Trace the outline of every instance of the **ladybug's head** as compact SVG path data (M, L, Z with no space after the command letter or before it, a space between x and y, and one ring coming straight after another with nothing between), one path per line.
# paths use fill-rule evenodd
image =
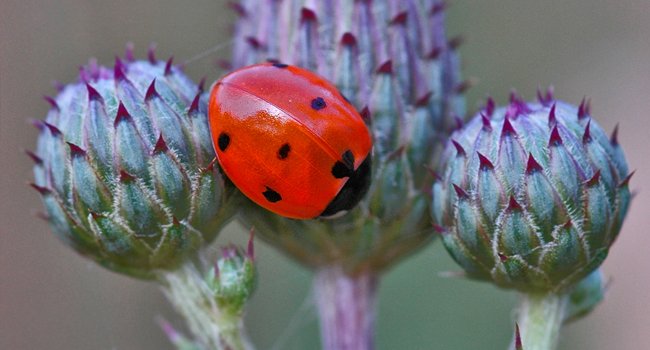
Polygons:
M348 180L337 195L320 215L321 218L332 219L340 216L344 214L349 210L355 207L364 196L368 190L371 180L371 167L372 169L371 155L369 154L364 161L350 176Z

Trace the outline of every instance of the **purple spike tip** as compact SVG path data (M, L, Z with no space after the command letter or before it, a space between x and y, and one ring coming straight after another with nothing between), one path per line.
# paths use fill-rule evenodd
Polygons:
M194 113L198 112L199 108L199 103L201 95L201 92L199 92L195 97L192 102L190 106L188 111L188 115L192 115Z
M370 124L372 121L372 116L368 106L366 106L360 111L360 115L362 119L366 124Z
M461 199L468 199L469 197L468 193L461 188L455 184L452 184L456 193L460 200Z
M578 109L578 115L577 113L578 119L582 119L586 117L588 113L587 101L586 97L583 97Z
M355 36L351 33L349 32L345 32L347 33L344 33L341 39L341 45L346 46L356 46L357 44L357 40Z
M60 111L60 108L58 104L55 99L49 96L43 96L44 100L49 103L51 107L58 111Z
M508 210L513 211L521 211L522 209L521 205L518 203L514 196L511 196L509 201Z
M315 12L309 8L303 7L301 10L301 15L300 19L301 23L308 22L315 22L317 21L317 17Z
M538 87L537 92L537 98L540 104L544 106L549 106L554 100L554 88L550 85L546 90L545 92L542 92L541 88Z
M443 48L439 46L435 46L437 47L432 48L430 52L427 54L427 58L433 60L435 60L439 58L443 51Z
M408 17L408 13L405 11L399 13L395 16L393 18L390 22L390 24L395 25L404 25L406 22Z
M114 125L116 126L123 120L127 120L131 119L131 115L129 113L122 102L120 100L117 113L114 121Z
M484 107L485 111L487 117L492 117L493 114L495 110L495 105L496 105L494 100L492 97L488 97L486 102L485 109Z
M601 176L601 172L600 169L596 171L596 172L586 183L589 188L598 184Z
M205 167L199 167L199 171L203 174L209 173L213 171L214 169L214 165L217 161L217 159L216 157L211 160L211 162Z
M87 82L86 85L88 95L88 99L90 102L94 101L98 102L103 103L103 99L102 97L96 89L89 84Z
M417 107L424 107L428 106L430 99L432 95L432 92L429 92L424 95L416 100L415 105Z
M165 66L164 75L167 76L171 74L172 73L172 69L173 57L172 55L167 61Z
M132 181L136 178L124 170L121 170L120 173L119 181L125 183L127 183Z
M245 38L246 42L254 49L257 50L261 48L262 46L261 42L256 38L250 36Z
M204 89L206 81L206 77L205 76L201 78L198 85L198 92L200 93L204 92Z
M43 196L48 195L52 192L49 188L42 186L40 186L34 183L30 183L29 185L37 191Z
M148 48L147 53L147 57L150 64L155 65L157 62L155 54L156 49L156 45L155 43L151 43Z
M591 142L592 139L591 136L590 128L591 120L589 120L585 128L585 129L582 140L584 144Z
M163 138L162 134L160 134L158 139L156 143L152 152L153 155L161 153L167 152L168 148L167 144L166 143Z
M463 147L456 141L452 139L451 141L454 146L455 147L457 152L457 156L466 156L466 153Z
M114 78L117 82L118 81L126 80L126 76L124 71L124 67L125 68L123 63L119 57L115 57L114 74Z
M489 170L494 169L494 165L493 164L489 159L479 152L477 152L479 159L480 165L480 169L483 170Z
M557 125L555 125L552 130L551 133L549 141L549 145L551 146L562 145L563 143L562 139L559 133L559 131Z
M535 159L532 154L529 154L529 158L527 162L526 173L527 174L531 174L543 170L541 166Z
M149 101L153 98L159 96L157 90L156 92L155 85L156 79L154 78L148 88L145 95L145 101Z
M52 136L57 137L61 135L62 135L62 133L60 129L53 125L47 122L43 121L43 125L46 126L52 135Z
M555 103L551 106L548 117L548 122L549 126L555 126L557 122L556 113L556 105Z
M490 119L482 112L480 114L483 126L483 130L488 131L492 131L492 128Z
M627 187L628 186L631 179L636 172L636 170L633 170L629 175L624 178L622 182L618 185L619 188L623 187Z
M28 150L25 150L25 152L32 160L35 164L40 165L44 162L43 161L42 158L41 158L33 152Z
M377 70L377 73L380 74L391 74L393 73L392 62L391 60L387 60L382 64L380 66Z
M86 151L84 150L80 147L70 142L66 142L68 145L70 149L71 155L73 158L78 157L83 157L86 155Z
M502 138L507 136L516 135L518 134L516 132L510 121L510 118L506 117L504 121L504 122L501 135Z
M464 121L461 117L457 115L453 115L453 118L456 125L455 126L455 130L459 130L463 128L464 124Z

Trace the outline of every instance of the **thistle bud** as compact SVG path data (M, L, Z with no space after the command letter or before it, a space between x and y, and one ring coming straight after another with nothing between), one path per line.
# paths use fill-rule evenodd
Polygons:
M256 283L256 273L252 248L252 235L249 244L249 250L245 252L237 246L231 245L223 248L221 256L215 265L208 273L206 280L209 287L212 291L220 312L228 313L234 315L241 315L243 308L255 289Z
M36 160L34 188L42 195L47 219L55 233L66 243L85 256L112 270L141 278L152 278L156 269L174 269L202 245L211 241L233 214L233 191L226 188L218 168L211 163L215 156L208 135L206 95L170 61L156 61L152 50L148 61L135 61L131 52L124 62L117 57L113 69L97 65L94 61L81 68L78 81L63 87L55 98L46 98L52 107L44 120L35 123L40 131L36 151L31 157Z
M433 179L431 169L436 163L443 140L453 125L453 116L465 114L462 93L466 89L460 81L456 48L458 41L448 40L445 33L443 2L427 0L404 1L390 0L365 1L242 1L235 5L239 19L235 24L233 69L268 60L300 66L319 74L335 84L343 96L360 111L372 133L374 148L372 154L372 182L364 200L347 214L337 218L296 221L277 216L251 203L241 212L245 221L256 228L260 236L305 265L319 267L335 264L343 265L348 272L363 269L379 271L422 246L433 237L428 214L428 192Z
M630 175L622 150L615 137L610 139L591 117L585 103L578 107L546 97L538 103L526 103L513 96L509 105L493 111L483 110L462 129L452 134L442 158L441 169L445 169L444 176L433 185L433 220L441 226L444 244L451 255L465 270L469 277L491 281L499 286L529 292L563 292L587 276L601 264L619 232L630 201L629 181Z

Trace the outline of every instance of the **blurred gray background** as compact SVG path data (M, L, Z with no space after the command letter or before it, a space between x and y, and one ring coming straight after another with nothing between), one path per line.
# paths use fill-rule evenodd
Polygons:
M49 107L40 96L55 94L50 81L70 82L89 57L97 57L101 63L111 65L115 54L122 54L125 42L133 41L141 58L150 42L157 42L161 58L173 54L180 62L229 39L229 24L234 17L223 1L85 0L1 0L0 5L0 182L0 349L172 349L154 320L160 316L181 324L156 286L106 271L78 256L58 241L33 213L42 208L38 195L25 185L32 179L31 165L22 149L34 149L36 132L27 122L31 118L42 118ZM559 98L578 104L584 95L592 98L593 114L607 131L621 123L620 137L632 169L638 170L631 184L638 193L620 236L603 267L612 283L605 302L588 318L564 328L561 349L650 349L650 235L649 156L650 114L650 0L454 0L450 6L449 32L467 37L462 49L465 77L477 77L478 83L468 94L468 108L473 112L488 93L503 103L512 87L531 99L537 86L554 85ZM381 285L378 324L378 349L505 349L510 341L516 295L481 283L438 277L440 272L458 270L438 242L388 272ZM309 298L311 273L260 243L257 247L261 278L258 290L250 305L247 320L250 335L260 349L315 349L319 341L315 314ZM212 62L229 54L227 49L189 66L186 71L197 80L206 74L210 82L220 75ZM233 224L217 243L244 242L246 236L241 228Z

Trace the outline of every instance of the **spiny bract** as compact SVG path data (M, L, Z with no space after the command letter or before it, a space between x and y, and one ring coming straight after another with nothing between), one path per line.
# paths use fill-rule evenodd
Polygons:
M433 179L427 168L435 165L447 133L454 125L454 115L464 114L462 93L468 86L460 81L456 48L460 41L447 39L445 32L445 4L435 0L312 1L243 0L233 6L240 16L235 25L233 68L238 68L270 59L302 67L315 72L334 83L366 119L373 136L373 151L372 182L367 194L358 206L342 217L328 220L287 220L250 204L241 212L244 220L255 227L259 235L296 259L309 266L343 265L347 271L381 270L421 247L433 237L428 212L428 193Z
M214 154L208 133L206 96L202 96L202 87L197 86L169 61L157 61L150 50L148 61L136 61L128 49L126 62L117 58L113 70L102 67L93 62L81 68L79 81L60 88L57 98L46 98L52 106L44 121L34 122L40 131L36 153L29 153L35 162L35 182L32 186L41 193L46 209L46 217L56 234L76 250L112 270L143 278L152 277L155 270L175 268L203 244L211 241L232 214L229 202L233 192L226 189L218 169L211 164Z
M433 216L448 251L470 277L492 281L499 286L529 292L561 291L574 285L600 265L619 232L630 201L628 183L630 176L623 152L614 133L610 140L590 115L588 105L584 102L578 107L554 100L549 92L537 103L525 103L513 94L509 106L495 110L493 101L489 100L487 106L462 129L452 134L442 158L443 175L433 186Z

